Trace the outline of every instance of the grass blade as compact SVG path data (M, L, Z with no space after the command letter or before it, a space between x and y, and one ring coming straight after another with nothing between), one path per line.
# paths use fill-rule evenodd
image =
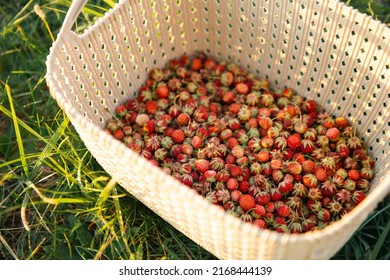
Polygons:
M15 253L12 249L8 244L1 234L0 232L0 239L1 243L5 246L8 251L12 256L15 260L19 260L19 259Z
M14 126L16 137L17 142L20 156L25 175L28 177L29 173L27 162L25 155L25 153L22 139L19 127L18 119L14 106L11 90L8 84L6 82L5 87L6 93L7 93L10 105L11 113L12 118Z
M377 259L379 253L386 239L390 232L390 219L387 224L377 241L374 247L371 252L370 258L373 259Z

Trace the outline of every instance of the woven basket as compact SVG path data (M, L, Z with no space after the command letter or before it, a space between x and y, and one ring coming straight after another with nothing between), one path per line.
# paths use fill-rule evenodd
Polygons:
M382 199L390 192L389 129L390 30L384 25L336 1L288 0L166 0L162 1L122 0L102 18L80 36L71 30L86 0L76 0L72 4L56 41L53 45L47 60L47 81L52 95L68 116L87 147L102 167L130 193L172 225L220 259L327 259L332 257L347 241ZM280 234L273 231L260 229L226 213L163 172L103 131L106 121L111 118L117 106L136 93L152 67L163 67L168 60L186 53L190 54L197 50L201 50L219 59L233 60L259 76L269 79L274 87L289 86L304 96L315 100L327 111L338 116L346 116L356 126L361 137L365 140L376 163L376 174L372 190L366 199L350 213L323 230L300 234Z

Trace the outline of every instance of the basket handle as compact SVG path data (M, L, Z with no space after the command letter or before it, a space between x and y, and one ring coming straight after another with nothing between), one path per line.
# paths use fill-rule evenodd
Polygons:
M87 2L89 0L74 0L70 6L70 7L65 17L63 24L59 33L59 34L63 35L67 33L69 34L76 20L82 9Z

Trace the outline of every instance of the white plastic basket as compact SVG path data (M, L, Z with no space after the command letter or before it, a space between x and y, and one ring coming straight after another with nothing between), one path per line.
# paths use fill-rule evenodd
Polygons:
M72 3L61 30L47 58L47 82L52 95L68 116L87 147L102 167L128 191L160 216L217 257L223 259L329 259L342 247L378 204L390 191L389 147L390 137L389 99L390 69L390 30L384 25L336 1L288 0L186 0L149 1L145 0L123 0L81 35L77 35L71 29L86 0L76 0ZM369 147L369 151L376 161L376 174L372 190L366 199L350 213L323 230L300 234L282 234L269 230L262 230L226 213L157 168L103 131L106 122L112 115L117 105L136 94L151 68L164 66L168 60L186 53L190 54L199 49L220 59L232 59L252 72L270 80L275 87L288 86L304 96L315 100L331 114L349 117Z

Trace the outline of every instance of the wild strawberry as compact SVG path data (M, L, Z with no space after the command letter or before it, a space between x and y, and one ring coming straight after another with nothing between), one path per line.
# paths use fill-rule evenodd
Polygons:
M302 181L304 185L310 188L313 188L317 186L318 184L318 180L316 176L310 173L309 174L305 174L302 178Z
M348 144L342 143L338 144L337 143L336 150L336 151L339 157L344 158L348 157L350 153L350 150L347 145Z
M198 107L193 114L193 117L196 122L202 123L207 121L209 114L207 110L204 106L202 106L202 105Z
M225 166L225 161L220 157L215 157L210 160L210 165L211 169L218 171L223 169Z
M156 102L151 100L152 101L147 101L145 107L146 112L150 114L154 114L157 111L158 107Z
M239 185L237 180L234 178L230 178L226 183L226 185L227 189L232 190L230 191L237 189Z
M308 218L309 219L305 219L302 223L302 231L305 232L311 231L315 226L316 224L313 220Z
M306 205L309 211L312 212L316 213L317 212L321 209L322 206L320 201L318 200L314 200L308 199L306 203Z
M351 196L351 192L345 189L341 189L337 191L336 196L337 201L341 202L342 203L346 203L350 202L352 198Z
M244 212L245 213L251 209L255 207L255 201L254 197L248 194L243 194L239 200L239 204L242 209Z
M267 204L270 200L271 198L269 193L265 191L259 191L261 192L257 193L255 200L257 204L262 205L263 205Z
M237 158L238 159L244 156L244 151L243 147L239 146L241 145L237 145L235 146L234 146L231 152L233 156Z
M354 157L348 157L344 159L343 167L347 169L357 169L358 167L358 162L356 158Z
M295 182L293 185L292 191L292 195L296 196L297 197L306 197L307 195L308 189L303 183L299 182Z
M350 137L347 141L347 144L350 149L357 149L362 147L362 140L356 136L354 136Z
M313 100L307 100L303 103L303 107L302 105L304 111L309 113L311 112L315 112L316 110L316 102Z
M264 116L260 116L258 120L258 122L261 128L266 129L264 130L268 130L272 126L273 122L270 117Z
M309 159L308 160L304 160L301 164L303 172L308 173L314 173L315 171L316 166L314 162L315 161L313 161Z
M199 71L202 67L203 63L201 59L199 58L195 58L191 60L191 66L190 64L191 70L195 71Z
M265 229L267 228L267 223L263 220L265 219L254 219L252 223L256 226L260 228Z
M329 209L330 214L334 215L335 216L339 214L342 210L343 206L336 200L332 200L327 204L327 208Z
M287 145L290 149L294 151L301 147L301 139L299 135L300 134L291 134L287 139Z
M290 214L290 208L286 205L281 205L281 206L277 208L277 214L282 217L288 217Z
M355 190L356 186L356 181L350 179L346 179L344 182L343 186L344 188L345 189L349 191L351 191Z
M164 99L168 98L169 94L169 88L165 85L159 85L156 89L156 93L159 98Z
M216 178L218 182L227 182L230 178L230 174L228 170L224 169L223 169L219 171L218 171L216 175Z
M313 128L308 128L308 130L303 134L303 138L306 139L308 139L314 142L316 141L317 137L317 131Z
M295 123L293 127L294 131L300 134L304 134L307 131L308 127L304 122L300 121L299 121Z
M195 161L195 168L198 172L203 173L207 171L208 169L209 171L210 162L208 160L204 159L199 159Z
M123 130L119 129L115 131L114 130L113 136L118 140L122 140L125 136L125 132L124 134Z
M336 184L333 182L329 180L327 180L322 184L320 188L321 190L322 195L328 197L332 196L336 193L337 189Z
M352 201L357 205L361 203L366 197L366 195L363 191L359 190L355 190L352 194Z
M180 129L177 129L173 131L171 137L174 142L180 144L184 142L185 136L184 132Z
M274 141L274 148L282 150L285 150L287 146L287 139L284 137L281 136L277 137Z
M207 182L211 182L211 183L216 181L216 171L214 170L207 170L204 174L204 176Z
M278 182L282 180L283 178L283 172L281 170L275 169L272 172L272 177L275 182Z
M118 116L122 117L126 115L128 111L127 112L127 108L123 105L121 105L117 107L116 112Z
M249 169L250 167L250 173L253 175L259 174L262 170L262 166L261 164L257 162L253 162L250 166Z
M270 164L271 163L267 162L262 164L262 169L263 167L262 173L264 176L268 176L272 175L273 170L270 166Z
M271 149L274 143L274 142L273 138L268 136L265 136L261 138L261 142L260 142L262 147L267 149Z
M282 169L283 165L283 161L279 158L273 158L270 162L270 166L273 170L277 170Z
M135 120L135 121L138 126L143 127L149 120L149 116L146 114L138 114Z
M326 134L326 137L332 141L333 141L337 140L340 134L340 133L339 129L335 127L332 127L327 130L325 136Z
M229 167L229 171L232 177L236 178L242 176L243 172L242 173L242 168L238 166L234 165L233 165Z
M278 201L282 199L283 195L279 189L277 188L272 188L270 192L272 202L273 201Z
M314 174L319 182L324 182L327 178L327 173L325 169L323 168L318 167L317 169L316 167Z
M237 83L235 87L235 89L237 92L238 93L244 95L248 94L249 90L249 87L244 83Z
M352 170L348 170L348 177L350 180L357 181L360 179L360 175L359 171L355 169L350 169Z
M321 192L319 188L309 188L307 196L308 198L309 199L315 201L323 199L321 198L323 197Z
M323 116L322 123L322 125L329 129L330 128L334 127L335 125L335 119L327 114L328 113L322 113ZM322 116L319 116L320 120L322 117Z
M341 129L348 127L349 123L347 119L343 117L338 117L335 119L335 123L338 128Z
M322 221L329 221L331 217L329 210L325 209L326 208L322 208L318 211L317 215L318 219Z
M231 200L234 202L238 202L242 195L242 192L241 191L237 189L233 189L232 191L231 189L230 196Z
M257 219L264 217L266 213L266 211L263 205L261 205L255 204L255 206L251 213L254 218Z
M307 154L311 154L314 150L315 149L315 145L312 140L308 139L303 139L301 142L301 144L300 151Z
M325 156L321 161L321 165L325 170L329 170L333 171L335 169L336 165L336 158L331 156Z
M374 172L371 168L367 167L363 167L360 171L360 177L367 180L370 180L374 178Z
M297 162L301 164L305 159L304 155L302 154L304 153L299 152L295 152L293 156L293 159Z
M221 76L220 81L223 86L229 86L233 83L234 77L232 73L228 71L226 71L221 74Z
M292 162L287 163L287 169L289 173L293 175L297 175L301 173L302 171L302 165L299 163L294 161Z
M261 150L257 155L257 159L260 163L264 163L269 161L270 157L270 155L268 151L266 150Z
M177 122L180 126L184 126L188 125L188 124L190 121L190 116L188 114L184 113L180 113L177 117Z
M202 137L198 136L194 136L191 141L191 144L194 149L198 149L202 147L203 145L203 141Z
M367 191L370 187L371 186L369 181L366 179L361 179L357 181L356 184L357 189L365 191Z
M278 188L279 190L282 194L286 194L292 190L293 186L293 181L291 180L284 180L278 184Z

